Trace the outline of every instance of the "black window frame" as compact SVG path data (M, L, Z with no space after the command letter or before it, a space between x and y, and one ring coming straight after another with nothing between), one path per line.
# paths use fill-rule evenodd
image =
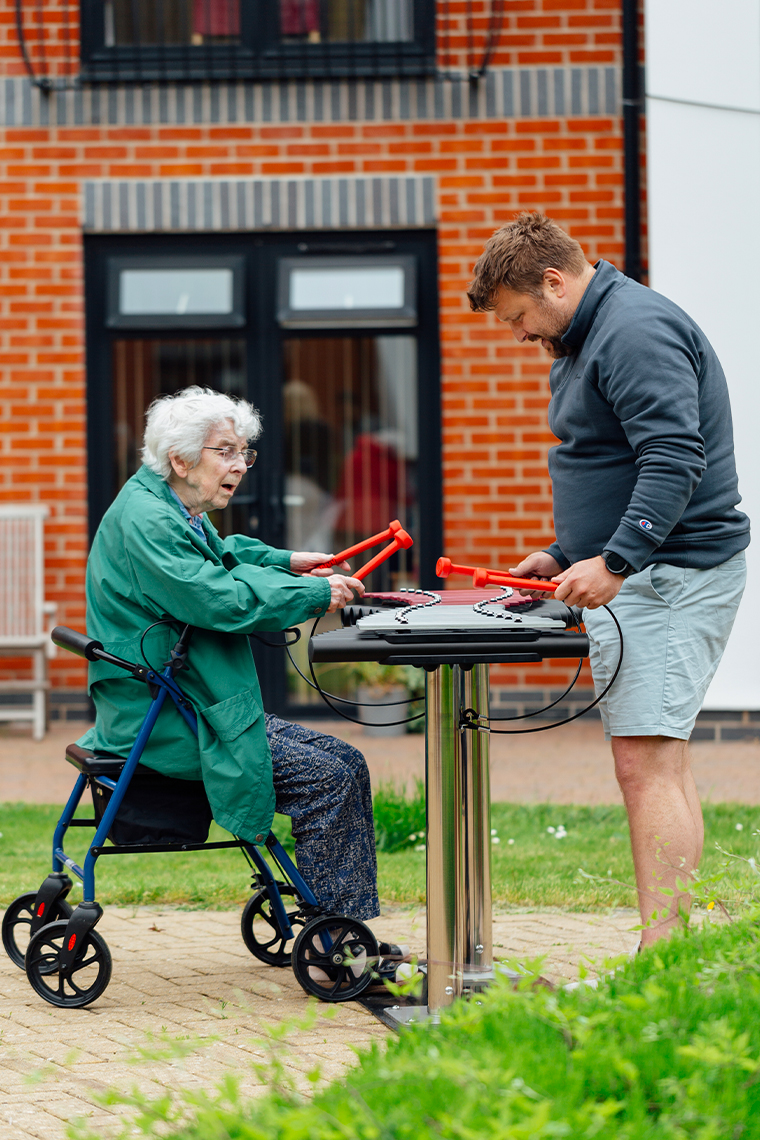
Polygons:
M108 258L106 326L113 329L159 330L164 329L181 331L185 329L240 329L246 324L245 301L245 260L243 255L205 255L153 256L129 255ZM121 272L125 270L187 270L192 269L226 269L232 272L232 306L229 312L219 313L156 314L150 313L122 314L119 302Z
M279 7L270 0L241 0L241 40L240 44L105 46L104 0L81 0L81 79L86 82L221 81L269 80L421 78L435 74L435 0L413 0L413 39L409 41L386 42L280 43L278 25Z

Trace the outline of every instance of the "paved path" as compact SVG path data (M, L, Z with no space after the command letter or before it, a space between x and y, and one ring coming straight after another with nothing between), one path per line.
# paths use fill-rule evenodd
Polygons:
M610 751L598 721L580 721L557 730L518 737L494 737L491 742L492 801L497 802L540 802L598 804L622 802L613 773ZM63 803L73 787L73 768L64 761L65 746L83 733L85 725L55 724L42 742L31 741L28 728L0 727L0 803L12 801ZM694 776L703 801L760 803L760 741L722 743L697 742L692 745ZM388 780L399 784L424 775L424 736L415 734L392 738L368 737L362 728L343 721L314 721L312 725L352 743L365 752L374 784Z
M85 1010L58 1010L35 996L24 975L3 955L0 961L0 1026L2 1050L0 1065L0 1135L3 1140L65 1140L66 1122L81 1116L103 1140L117 1132L121 1110L97 1106L91 1096L113 1087L125 1092L136 1085L146 1094L158 1096L165 1090L211 1088L230 1069L240 1077L245 1098L261 1094L264 1085L254 1066L270 1071L273 1053L298 1087L307 1087L306 1074L319 1065L325 1080L339 1075L356 1060L354 1050L385 1039L389 1032L368 1011L354 1003L318 1007L311 1027L295 1027L284 1044L267 1039L267 1029L287 1019L299 1022L308 1013L309 1003L290 970L270 968L250 957L239 935L239 912L217 912L108 908L98 927L113 953L113 978L103 997ZM552 913L497 915L494 928L495 953L505 958L531 958L547 953L543 974L555 980L576 977L580 958L602 959L629 950L635 941L632 910L600 915ZM371 923L378 936L405 939L422 956L425 945L425 915L397 910ZM184 1059L159 1059L130 1064L140 1049L157 1050L165 1037L183 1040L193 1048Z

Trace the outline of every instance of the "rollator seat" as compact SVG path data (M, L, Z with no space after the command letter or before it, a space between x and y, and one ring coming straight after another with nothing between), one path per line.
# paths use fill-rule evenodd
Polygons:
M202 781L183 780L166 776L149 767L138 764L108 836L115 845L169 843L204 843L208 837L212 814ZM66 750L66 760L90 779L96 818L99 822L112 794L110 787L98 783L98 777L105 777L118 782L126 759L104 751L94 752L71 743Z
M66 760L86 775L94 777L99 776L105 776L117 781L125 762L125 758L101 751L96 753L84 748L75 743L69 745L66 750Z

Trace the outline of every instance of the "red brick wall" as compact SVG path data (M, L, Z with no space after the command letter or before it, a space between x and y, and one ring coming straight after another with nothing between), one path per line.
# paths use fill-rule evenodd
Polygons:
M505 565L552 538L551 502L545 455L552 440L545 423L549 361L540 348L518 348L492 316L470 314L464 292L474 261L491 232L520 209L545 209L582 242L591 260L603 257L622 264L622 126L619 118L527 120L107 128L5 129L0 140L0 501L41 500L52 507L46 531L47 596L59 603L58 622L82 627L84 619L83 577L86 554L85 381L83 352L80 188L83 178L315 175L426 172L438 178L446 553L459 561ZM498 62L504 64L619 63L618 3L611 0L520 0L510 3ZM505 684L559 685L569 673L563 666L498 670L494 679ZM5 74L21 73L10 4L3 0L0 42ZM62 654L53 667L54 685L75 690L84 687L84 670L72 656ZM461 29L465 4L453 3L449 53L461 62L467 45Z

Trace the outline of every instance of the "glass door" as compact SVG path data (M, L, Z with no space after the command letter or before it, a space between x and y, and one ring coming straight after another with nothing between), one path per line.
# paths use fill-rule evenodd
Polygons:
M386 529L391 521L398 518L416 543L410 549L401 551L372 572L369 589L386 591L419 585L419 548L417 344L414 336L397 335L287 336L283 342L282 420L284 468L285 544L289 549L337 552ZM288 660L288 699L291 706L318 705L321 700ZM308 675L308 635L312 622L302 627L302 638L293 652L299 669ZM349 693L344 669L330 670L329 687L343 697ZM351 560L352 569L359 569L379 548ZM339 625L338 618L325 618L319 627L324 629Z
M114 337L111 345L113 469L111 474L113 497L140 466L140 457L146 410L157 396L172 394L193 384L243 398L247 390L246 367L246 342L244 338L219 335L213 338L146 337L140 338ZM247 533L256 527L255 498L252 494L253 476L249 470L245 475L229 509L211 514L211 520L223 536L235 532Z

